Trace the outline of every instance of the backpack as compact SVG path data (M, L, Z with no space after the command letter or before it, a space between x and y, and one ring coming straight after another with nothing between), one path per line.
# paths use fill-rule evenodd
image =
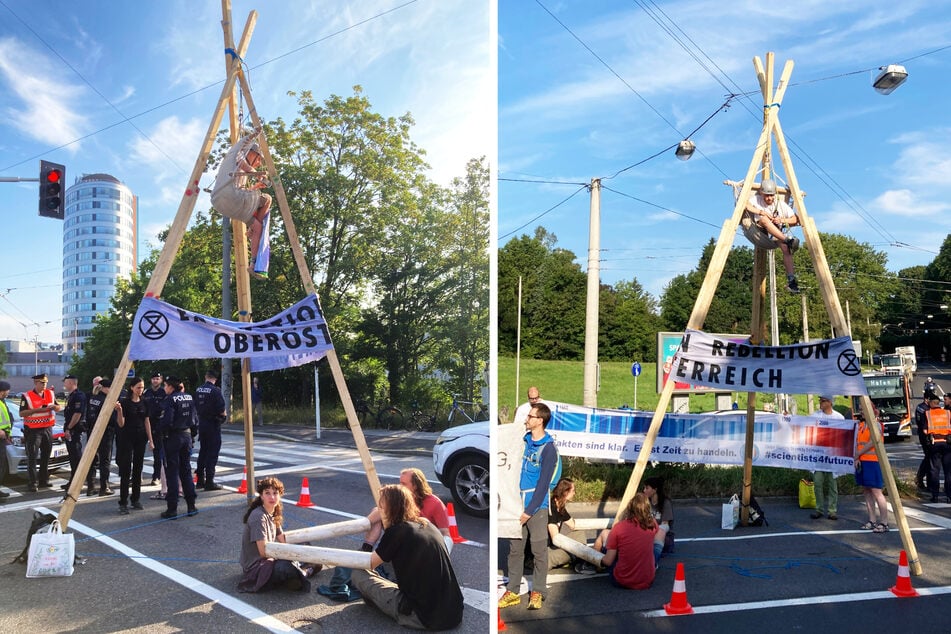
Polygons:
M765 525L768 526L768 522L766 519L765 513L756 500L755 496L750 495L749 512L749 526L761 526Z

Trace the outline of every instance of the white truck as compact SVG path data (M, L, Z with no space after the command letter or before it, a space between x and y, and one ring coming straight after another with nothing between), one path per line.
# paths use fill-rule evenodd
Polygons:
M895 348L895 353L901 355L906 372L915 373L917 369L916 351L914 346L900 346Z

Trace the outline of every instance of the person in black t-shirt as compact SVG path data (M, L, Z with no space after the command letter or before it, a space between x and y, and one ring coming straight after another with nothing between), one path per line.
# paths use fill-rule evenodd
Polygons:
M119 509L121 514L129 514L129 501L134 510L142 510L144 506L140 503L141 479L146 445L154 448L147 405L142 396L144 389L144 382L142 378L134 378L130 384L127 395L120 400L117 408L118 418L117 448L116 461L119 467L120 479L120 490ZM131 499L129 496L131 484Z
M398 579L395 583L370 570L353 570L352 582L361 593L365 601L393 619L402 626L417 629L442 630L455 628L462 621L463 599L442 535L431 523L421 517L409 489L401 485L386 485L380 489L378 505L385 530L376 550L371 553L370 568L374 569L385 561L391 563Z
M68 395L66 405L64 409L64 437L70 461L71 473L68 483L60 488L67 490L72 483L74 475L81 459L82 451L82 434L84 430L84 422L86 406L86 396L82 391L77 389L78 385L77 377L73 375L67 375L63 380L64 388Z

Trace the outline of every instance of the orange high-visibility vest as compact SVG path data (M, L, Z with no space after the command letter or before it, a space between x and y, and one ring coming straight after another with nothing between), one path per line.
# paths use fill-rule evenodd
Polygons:
M926 414L928 423L927 434L930 435L935 443L946 443L951 432L951 411L939 407L930 409Z
M55 422L55 412L51 410L22 417L24 426L35 429L49 427L53 426ZM24 393L23 397L29 405L28 409L36 409L50 405L55 402L55 396L52 390L47 389L41 394L37 394L34 390Z

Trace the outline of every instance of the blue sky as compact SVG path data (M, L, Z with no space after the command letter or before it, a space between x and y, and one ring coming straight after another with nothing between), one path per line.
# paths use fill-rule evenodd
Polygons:
M716 239L733 208L732 191L721 182L745 177L762 127L762 100L751 59L775 51L777 80L787 59L796 62L779 118L793 153L793 168L806 196L806 210L822 232L842 233L887 252L889 270L930 263L951 228L951 125L948 114L951 49L921 55L951 45L951 5L931 2L811 1L776 3L752 1L530 0L499 4L499 245L540 225L557 235L558 245L574 252L586 269L590 196L584 190L535 221L531 220L568 198L580 186L506 181L515 178L588 184L595 177L605 178L601 200L602 282L636 279L657 298L670 278L693 269L707 240ZM720 107L728 94L754 92L748 100L736 99L692 137L699 150L687 163L675 159L672 150L607 180L611 175L680 141ZM910 78L888 97L872 90L873 71L890 63L905 63ZM671 30L727 87L723 86L680 46L651 16ZM619 75L622 82L548 13L546 8ZM735 244L750 245L739 235Z
M130 186L139 197L139 258L157 243L156 234L172 220L212 115L224 75L220 2L72 2L65 0L0 0L0 176L36 177L40 158L66 164L68 185L83 173L109 172ZM319 102L332 94L349 95L358 83L377 112L392 117L410 111L417 122L411 137L427 154L433 181L445 185L464 173L466 161L486 154L494 163L496 131L494 50L491 46L489 3L464 0L297 0L281 3L235 0L232 4L233 30L237 41L252 8L260 12L247 56L252 92L262 119L294 118L297 102L286 92L310 90ZM62 224L58 221L37 217L37 183L0 183L6 236L0 258L0 338L60 341ZM345 28L387 11L384 15L309 46ZM208 210L207 194L202 196L195 210ZM63 66L56 53L67 59L79 74ZM214 178L206 173L203 187Z

